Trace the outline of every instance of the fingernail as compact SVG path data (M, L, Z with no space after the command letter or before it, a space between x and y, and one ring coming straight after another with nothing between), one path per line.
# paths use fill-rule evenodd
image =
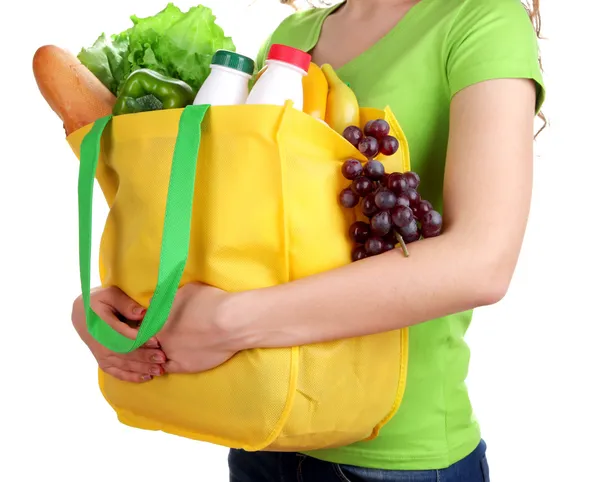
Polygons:
M141 378L143 381L148 381L152 380L153 377L150 375L142 375Z
M156 367L152 367L150 371L152 375L159 376L161 375L161 371L160 368Z
M144 308L142 307L136 307L133 309L133 313L137 315L142 314L144 312Z
M158 348L160 346L158 342L155 340L150 340L145 344L149 347Z
M157 363L163 363L165 360L163 356L159 355L154 355L151 357L151 361Z

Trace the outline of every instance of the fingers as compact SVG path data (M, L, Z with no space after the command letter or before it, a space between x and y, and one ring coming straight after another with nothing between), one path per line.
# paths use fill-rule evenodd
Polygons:
M107 289L104 299L101 300L114 308L113 309L115 310L129 320L137 321L142 320L146 311L144 307L140 305L128 296L121 290L115 287L112 287L109 292Z
M131 339L136 339L138 332L140 323L143 319L146 313L146 309L131 298L117 287L114 286L106 288L99 288L92 290L90 302L92 310L116 331L124 336ZM155 336L153 337L142 346L148 348L160 348L160 344ZM83 311L81 296L74 302L74 314L76 310Z
M123 371L131 372L140 376L146 375L155 376L160 376L164 374L163 368L159 365L136 361L135 360L121 359L118 368Z
M141 348L127 354L119 355L114 355L131 361L142 362L148 364L161 364L166 362L166 358L165 354L161 350L145 348Z
M137 383L142 383L147 382L153 379L152 375L148 374L142 374L123 370L123 369L115 367L109 367L103 370L104 372L118 379L126 382Z
M157 338L155 337L153 337L149 339L142 347L147 348L160 348L160 344Z
M119 319L111 306L100 301L92 301L91 306L94 312L104 321L116 331L122 335L135 341L139 329L133 328Z
M166 356L162 351L153 349L144 349L142 348L129 353L123 354L110 353L103 358L100 364L102 369L112 375L111 369L118 369L118 378L122 379L123 371L132 374L132 376L128 376L128 380L135 376L142 381L146 381L144 375L152 376L162 376L165 372L161 364L166 362Z

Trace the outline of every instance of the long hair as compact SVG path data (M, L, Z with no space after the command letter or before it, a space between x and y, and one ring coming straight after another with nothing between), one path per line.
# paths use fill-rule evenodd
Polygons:
M541 32L541 27L540 0L521 0L521 1L528 13L538 39L542 39ZM327 7L337 3L341 0L304 0L303 3L310 8ZM280 0L280 3L288 5L297 10L301 9L300 1L296 0ZM543 112L539 112L538 117L542 120L543 124L534 137L536 137L544 130L547 125L547 120ZM541 55L538 54L538 60L541 68L543 71Z
M529 0L522 2L528 13L538 39L542 39L541 30L541 26L542 24L540 11L539 0ZM548 124L547 118L543 112L539 112L538 116L543 122L542 126L535 135L535 138L545 129ZM543 71L542 59L540 54L538 54L538 60L541 70Z

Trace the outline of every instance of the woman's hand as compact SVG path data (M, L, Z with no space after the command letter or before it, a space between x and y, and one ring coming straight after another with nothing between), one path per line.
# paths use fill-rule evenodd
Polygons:
M158 341L168 360L165 366L166 373L195 373L205 371L218 366L231 358L239 350L233 347L233 336L230 330L225 330L222 316L224 304L231 295L219 289L200 283L189 283L181 288L178 292L168 320L165 326L157 336Z
M162 365L166 360L164 352L159 349L158 341L154 338L140 348L132 352L124 354L112 352L97 342L90 334L87 329L83 301L80 295L73 304L72 321L74 326L80 337L86 344L96 359L100 368L109 375L124 381L138 383L149 381L155 376L161 376L164 372ZM144 317L145 309L116 287L95 289L91 294L90 303L94 312L113 327L118 327L118 332L135 340L137 333L137 328L130 326L119 319L118 315L131 321L130 325L137 326Z

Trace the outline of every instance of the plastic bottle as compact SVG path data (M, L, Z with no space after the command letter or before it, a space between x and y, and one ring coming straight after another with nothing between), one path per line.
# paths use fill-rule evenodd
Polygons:
M293 103L293 107L301 111L303 110L303 77L307 75L311 60L311 55L303 51L282 44L273 44L270 49L266 61L266 69L254 86L249 95L246 104L253 104L283 105L290 99Z
M211 65L211 72L200 88L194 100L195 105L203 104L218 105L235 105L244 104L247 99L249 91L248 85L254 70L254 61L247 57L234 52L223 50L218 50L213 57Z

